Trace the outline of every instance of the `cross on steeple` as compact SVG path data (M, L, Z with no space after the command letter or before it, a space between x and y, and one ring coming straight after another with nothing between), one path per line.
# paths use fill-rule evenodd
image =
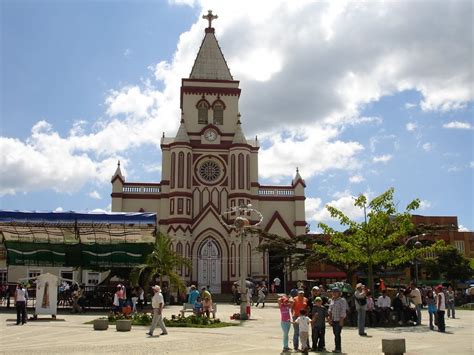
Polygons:
M212 25L212 20L217 19L218 17L217 15L213 15L212 12L212 10L208 10L208 14L207 15L203 15L202 18L208 20L209 24L208 28L212 28L211 23Z

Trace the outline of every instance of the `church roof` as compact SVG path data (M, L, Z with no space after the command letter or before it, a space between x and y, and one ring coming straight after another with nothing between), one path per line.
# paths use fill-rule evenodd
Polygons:
M205 29L205 35L195 61L190 75L190 79L224 80L233 80L232 76L217 40L214 34L214 28L209 27Z

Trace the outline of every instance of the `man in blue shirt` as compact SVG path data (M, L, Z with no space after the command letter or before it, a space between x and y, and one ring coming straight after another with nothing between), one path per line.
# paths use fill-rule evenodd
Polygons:
M197 290L195 285L191 285L190 291L188 296L188 300L187 303L194 305L197 299L200 295L199 291Z

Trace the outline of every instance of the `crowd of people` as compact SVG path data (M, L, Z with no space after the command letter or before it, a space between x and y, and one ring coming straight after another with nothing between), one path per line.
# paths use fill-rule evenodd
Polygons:
M448 317L455 318L455 310L454 306L455 294L451 286L447 287L440 285L433 288L420 289L413 281L407 287L399 288L392 300L387 290L383 289L378 297L374 298L372 292L361 283L357 284L354 292L343 292L338 286L326 291L323 286L314 286L308 295L303 287L292 289L288 295L284 294L279 295L278 302L281 319L281 326L283 334L283 351L289 351L289 332L293 327L293 348L306 353L310 350L318 352L326 351L325 330L327 324L331 327L334 335L334 353L342 352L341 341L342 329L347 325L357 326L359 336L363 337L367 336L365 326L384 326L390 323L397 325L422 325L422 306L428 307L430 329L445 333L445 313L447 309Z

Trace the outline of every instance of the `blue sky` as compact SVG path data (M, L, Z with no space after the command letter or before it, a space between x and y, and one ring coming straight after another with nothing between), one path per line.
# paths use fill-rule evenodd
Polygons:
M179 78L188 77L207 23L199 17L211 7L220 17L215 22L216 34L234 78L240 81L242 92L240 105L244 132L250 137L258 135L262 145L260 156L260 183L289 184L297 166L307 185L306 218L313 228L321 221L332 223L324 207L328 203L340 208L354 218L361 218L361 212L352 207L352 197L363 192L373 197L394 186L401 210L414 197L423 200L418 214L458 216L463 229L473 230L473 140L472 3L468 1L421 1L412 3L298 2L261 1L257 3L206 1L1 1L1 67L0 208L36 210L108 210L110 203L110 179L119 158L128 181L160 182L161 155L158 143L163 132L172 137L179 125Z

